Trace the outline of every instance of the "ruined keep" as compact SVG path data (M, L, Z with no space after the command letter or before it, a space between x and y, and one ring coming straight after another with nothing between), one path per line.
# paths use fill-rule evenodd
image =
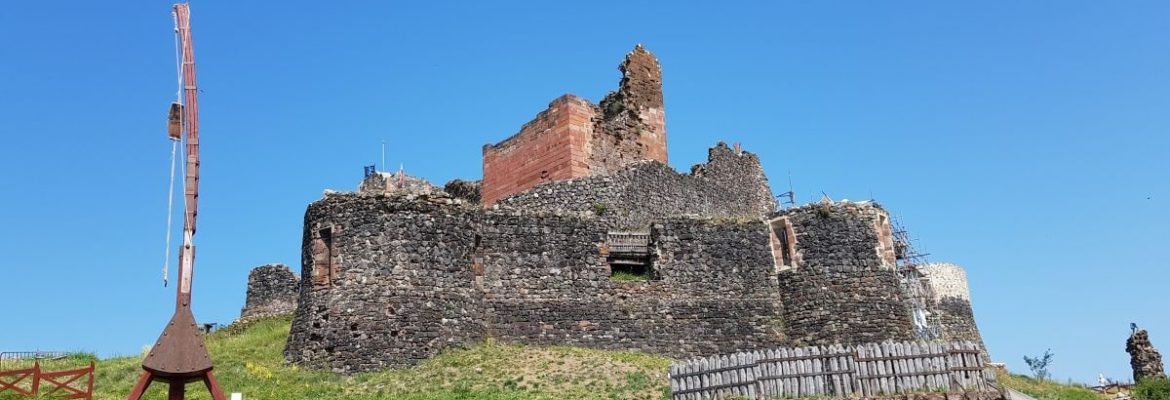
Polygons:
M629 53L619 67L623 75L618 91L610 92L597 106L579 97L567 94L552 101L548 108L522 127L518 133L496 144L483 146L483 166L482 201L486 207L511 194L522 192L539 184L566 179L611 174L632 163L647 160L667 162L665 119L660 67L656 58L640 45Z
M441 188L389 174L369 174L357 192L330 193L309 205L304 217L299 300L285 354L289 362L346 373L415 364L448 347L476 344L488 338L504 342L648 351L678 358L769 347L914 339L918 334L913 297L898 274L898 256L887 211L873 202L826 202L779 210L757 155L720 143L708 150L708 161L683 174L666 165L665 130L660 68L654 56L639 45L621 63L622 85L596 105L572 95L562 96L512 138L484 148L483 181L454 181ZM962 297L967 313L935 304L923 312L947 331L978 339L963 279ZM943 288L955 286L953 269L922 278ZM957 299L959 290L938 290L939 299Z
M245 304L240 316L239 320L244 320L281 315L291 314L296 310L299 292L300 279L283 264L267 264L255 268L249 273Z

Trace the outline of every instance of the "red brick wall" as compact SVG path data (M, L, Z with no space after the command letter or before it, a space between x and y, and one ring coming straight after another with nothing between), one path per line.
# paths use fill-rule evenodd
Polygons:
M587 176L613 174L638 161L653 159L667 164L666 137L660 66L654 55L639 45L629 53L619 67L623 75L618 90L610 93L596 106L577 96L565 95L553 100L547 109L521 128L520 132L497 144L483 146L483 179L481 188L482 204L489 208L499 199L524 191L542 183Z
M668 164L666 141L665 116L663 108L650 108L644 109L640 112L644 122L650 131L644 131L639 140L645 153L644 154L645 159L657 160L665 164Z
M497 200L511 194L523 191L542 183L589 175L588 165L585 160L585 147L593 130L594 107L587 100L571 95L564 95L552 101L548 108L522 127L519 133L495 145L485 145L483 149L483 180L481 191L483 204L489 207Z

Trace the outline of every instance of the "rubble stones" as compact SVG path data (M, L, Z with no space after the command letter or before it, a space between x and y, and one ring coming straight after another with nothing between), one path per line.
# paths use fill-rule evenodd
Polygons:
M456 198L460 198L474 204L479 204L481 201L481 185L482 181L471 181L456 179L448 182L444 185L444 191Z

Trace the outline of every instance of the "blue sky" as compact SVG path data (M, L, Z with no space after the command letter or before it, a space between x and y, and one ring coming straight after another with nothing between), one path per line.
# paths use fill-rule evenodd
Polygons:
M1055 377L1090 382L1100 373L1123 380L1130 376L1124 345L1131 321L1149 328L1155 345L1170 352L1166 258L1170 209L1170 3L1155 1L936 2L932 1L715 3L573 2L442 4L371 2L195 2L192 6L201 109L203 171L194 311L201 320L228 322L239 314L249 268L278 261L298 269L303 209L327 188L353 190L365 165L378 162L380 141L388 142L388 164L437 182L481 176L481 145L508 137L552 99L568 92L596 101L618 84L617 62L637 43L644 43L663 63L670 163L681 171L705 159L706 148L718 141L739 142L761 156L776 192L784 192L789 172L802 202L816 200L822 191L838 199L876 198L901 219L935 261L951 261L967 267L978 321L994 358L1024 372L1021 356L1053 349ZM173 287L163 289L159 273L163 262L169 146L164 134L165 111L176 90L172 24L168 2L16 2L0 9L0 232L0 305L0 350L85 349L105 355L137 353L153 342L173 308Z

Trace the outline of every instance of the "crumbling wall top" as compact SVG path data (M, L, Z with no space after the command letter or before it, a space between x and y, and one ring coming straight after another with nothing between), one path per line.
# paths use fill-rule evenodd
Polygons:
M1131 355L1131 366L1133 370L1134 381L1137 382L1147 378L1165 378L1166 376L1161 355L1153 346L1150 341L1147 330L1141 329L1135 329L1127 341L1126 350Z
M241 311L241 319L256 318L294 313L296 308L299 285L299 278L284 264L267 264L255 268L249 272L246 296L245 306Z
M370 174L365 177L359 185L358 192L371 194L380 193L413 193L418 194L433 193L439 191L436 187L426 180L422 178L408 175L401 171L395 173L378 171Z
M628 53L619 67L623 77L618 90L607 96L607 100L620 102L627 106L626 108L636 110L643 108L663 108L664 104L662 90L662 70L657 58L639 43L632 51ZM603 101L603 105L609 102ZM607 116L609 111L607 107Z

